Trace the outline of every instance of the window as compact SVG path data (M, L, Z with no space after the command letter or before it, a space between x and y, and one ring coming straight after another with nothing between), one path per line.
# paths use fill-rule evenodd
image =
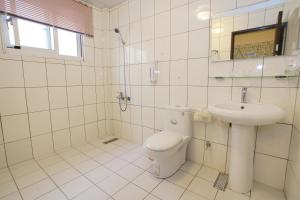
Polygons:
M19 34L20 46L24 46L37 48L46 49L52 49L54 48L53 41L53 29L48 26L28 21L27 20L17 19L18 30Z
M75 56L80 56L81 54L81 50L80 46L81 46L80 42L81 42L80 38L80 34L69 31L64 30L60 29L57 29L58 37L58 45L59 53L60 55Z
M46 52L47 55L56 56L64 56L81 57L82 55L81 34L52 27L42 24L10 16L4 16L4 32L6 40L6 44L7 48L11 48L25 50L32 52L36 50L40 52Z

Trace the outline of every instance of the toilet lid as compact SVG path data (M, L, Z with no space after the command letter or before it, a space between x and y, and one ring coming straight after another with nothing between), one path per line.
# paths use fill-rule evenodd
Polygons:
M174 147L179 144L182 140L182 135L181 135L177 133L165 131L162 131L162 132L155 134L147 139L145 143L145 147L153 151L165 151L170 149Z

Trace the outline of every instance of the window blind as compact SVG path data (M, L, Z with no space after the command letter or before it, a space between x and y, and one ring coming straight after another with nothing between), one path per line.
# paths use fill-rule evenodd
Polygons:
M0 12L25 19L64 29L91 36L93 36L92 8L89 7L77 1L73 0L0 0Z

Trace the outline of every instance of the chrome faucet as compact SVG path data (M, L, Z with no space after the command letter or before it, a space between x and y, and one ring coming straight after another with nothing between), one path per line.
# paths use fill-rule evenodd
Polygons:
M125 96L123 92L120 91L117 97L116 98L123 101L124 99L125 101Z
M241 91L241 103L247 103L247 99L246 101L247 95L247 87L243 87Z
M130 97L125 95L124 93L120 91L117 97L115 98L119 100L119 101L123 100L121 101L128 100L126 101L131 101L131 98Z

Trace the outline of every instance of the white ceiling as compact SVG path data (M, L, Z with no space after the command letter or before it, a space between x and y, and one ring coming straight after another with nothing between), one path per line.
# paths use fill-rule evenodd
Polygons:
M97 7L104 8L110 8L122 2L126 1L127 0L82 0L92 4Z

